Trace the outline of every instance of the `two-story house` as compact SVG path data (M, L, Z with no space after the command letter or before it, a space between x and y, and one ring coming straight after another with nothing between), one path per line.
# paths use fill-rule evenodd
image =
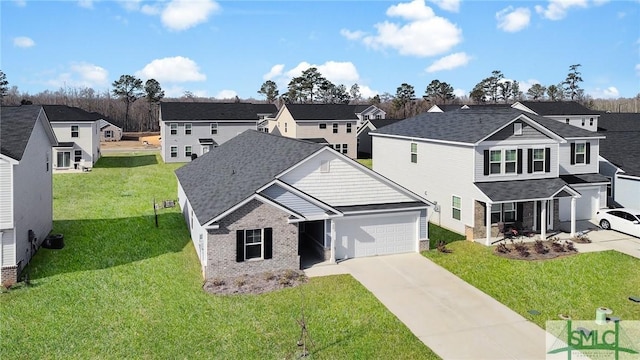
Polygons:
M269 132L286 137L301 139L325 139L335 150L352 158L356 158L357 152L357 142L356 138L357 126L360 120L357 114L355 105L339 104L287 104L282 107L274 118L269 120Z
M386 119L386 112L374 105L355 104L357 105L346 105L354 107L354 111L359 120L357 126L359 129L366 121L373 120L377 120Z
M275 114L277 110L276 106L271 104L226 103L162 102L160 108L161 155L165 162L188 162L194 157L202 155L246 130L258 130L258 124L271 114Z
M606 188L609 180L598 173L599 142L605 136L541 116L511 108L479 107L440 113L425 113L384 127L372 132L374 170L433 202L437 202L437 207L431 221L457 232L465 234L467 238L490 244L499 236L500 224L512 224L537 232L544 239L548 230L559 228L560 222L568 222L571 234L575 233L575 221L583 219L591 219L599 208L606 207Z
M98 160L100 156L100 120L105 117L95 112L88 112L80 108L63 105L43 105L42 107L55 133L58 140L58 144L53 150L53 167L55 171L74 169L84 169L91 168Z
M523 110L561 122L594 132L597 131L598 125L599 112L590 109L574 101L521 101L513 104L512 107L519 110Z
M2 107L2 118L0 122L0 284L9 285L16 283L20 273L28 263L52 228L53 211L52 206L52 148L57 142L54 132L41 106L30 105L15 107Z

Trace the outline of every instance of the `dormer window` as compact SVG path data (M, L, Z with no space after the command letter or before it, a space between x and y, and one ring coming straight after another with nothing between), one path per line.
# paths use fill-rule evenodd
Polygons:
M514 135L518 136L521 135L522 135L522 130L523 128L522 123L514 123Z

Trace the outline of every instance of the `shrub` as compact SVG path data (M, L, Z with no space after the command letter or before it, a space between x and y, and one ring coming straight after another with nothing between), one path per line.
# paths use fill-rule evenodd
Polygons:
M522 257L528 257L530 254L528 246L522 241L518 242L513 244L516 250Z
M536 253L541 254L545 254L549 252L549 248L546 246L545 245L543 241L538 239L539 240L535 240L534 245L534 249Z
M510 250L506 245L505 243L499 243L496 247L494 251L498 253L502 253L505 254L510 252Z
M243 276L235 279L235 284L237 287L241 287L247 284L247 279Z
M551 240L551 247L554 252L564 252L566 251L564 245L560 242L558 238L556 237Z
M575 247L573 242L569 240L568 239L565 243L566 249L569 251L577 251L577 249Z
M579 233L571 239L573 242L578 243L590 243L592 242L588 237L587 235L580 233Z
M439 252L446 253L451 253L454 252L450 249L446 248L446 243L443 241L439 241L437 245L437 249Z
M212 280L212 284L215 286L222 286L226 284L225 280L221 278L215 278Z
M264 280L269 281L270 281L276 278L276 277L273 272L269 271L268 271L264 273L263 272L263 276Z
M290 269L286 269L284 273L283 278L287 280L288 281L297 279L300 276L299 273L294 270Z

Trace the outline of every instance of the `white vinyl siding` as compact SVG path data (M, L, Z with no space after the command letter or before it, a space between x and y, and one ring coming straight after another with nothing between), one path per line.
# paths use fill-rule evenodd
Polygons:
M580 174L599 173L599 163L598 159L599 149L599 144L598 140L583 140L570 141L559 145L559 175L572 174ZM571 152L571 143L589 143L589 151L590 159L588 163L578 164L571 164L572 155Z
M345 160L327 151L310 158L282 177L283 181L320 200L335 206L375 204L414 201L413 199L390 187L371 175L365 173L355 164L350 164ZM321 161L330 161L330 172L326 173L322 172L319 165Z
M8 229L13 227L13 213L12 176L13 166L7 161L0 159L0 229Z
M622 177L618 176L615 180L614 195L615 200L623 206L629 208L640 209L640 179L632 177Z

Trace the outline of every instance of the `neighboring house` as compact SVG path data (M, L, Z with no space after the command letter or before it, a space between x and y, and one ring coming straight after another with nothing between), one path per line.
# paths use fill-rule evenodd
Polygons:
M640 209L640 113L604 113L600 115L598 133L606 137L600 144L600 173L612 180L609 194L609 205Z
M428 248L427 212L429 205L425 200L327 146L311 142L248 130L215 149L176 170L179 202L202 266L203 275L208 279L270 271L302 268L300 263L419 251Z
M115 141L120 141L122 137L122 128L119 127L103 119L99 120L100 138L100 142Z
M365 121L363 125L358 129L357 134L357 152L359 158L371 158L372 149L371 144L371 137L369 132L390 124L394 123L401 120L395 119L372 119Z
M346 155L351 158L357 158L357 144L356 135L359 118L356 114L356 106L343 104L287 104L282 107L274 118L269 120L269 132L286 137L301 139L316 138L325 139L337 151Z
M437 204L435 217L431 221L489 245L499 237L500 224L506 224L536 231L543 239L549 230L558 230L561 221L570 221L570 233L575 234L575 220L592 219L597 210L606 206L606 188L609 180L598 173L599 145L602 135L512 108L479 107L440 113L425 113L384 127L372 132L374 170Z
M56 145L56 138L52 128L41 106L2 107L2 117L0 124L0 284L12 284L16 282L20 273L28 263L52 228L52 147Z
M598 119L600 115L597 111L591 110L580 104L574 101L521 101L513 104L513 108L526 111L572 125L584 129L595 132L598 127Z
M256 130L266 117L277 112L276 106L271 104L231 103L162 102L160 108L161 155L165 162L186 162L191 160L193 155L199 156L204 154L248 129Z
M355 113L358 118L357 128L360 128L366 121L371 120L378 120L386 118L386 112L379 108L374 105L346 105L353 107Z
M71 107L64 105L42 105L43 108L56 135L58 142L57 146L53 150L53 170L84 169L91 168L98 160L100 156L100 145L99 122L105 117L95 112L91 113L76 107Z

